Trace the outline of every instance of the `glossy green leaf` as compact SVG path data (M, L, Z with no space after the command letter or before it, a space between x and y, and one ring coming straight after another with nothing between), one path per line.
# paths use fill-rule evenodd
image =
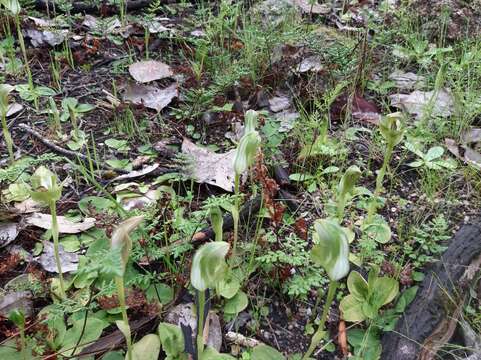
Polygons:
M158 329L159 336L162 346L163 350L167 356L168 359L178 359L184 352L184 338L180 327L172 324L166 323L160 323Z
M198 360L235 360L235 358L228 354L222 354L218 352L218 351L211 347L207 347L200 356Z
M347 321L352 322L357 322L362 321L366 319L366 317L363 311L362 306L363 302L358 299L351 294L344 297L341 301L339 306L342 314L342 318Z
M391 239L392 234L389 226L387 222L380 216L376 216L370 224L363 225L363 230L367 236L379 243L383 244L388 243Z
M194 288L200 291L204 291L209 288L215 288L218 282L224 278L227 267L225 261L225 257L229 249L229 244L222 241L213 242L205 244L198 249L195 254L192 262L191 273L191 283Z
M218 283L216 289L218 294L227 299L230 299L236 295L240 288L240 283L238 279L234 277L233 273L228 273L226 277L220 281Z
M366 280L356 271L351 271L348 277L347 281L347 285L350 293L355 297L360 300L367 300L369 293L368 284Z
M373 295L372 295L374 299L373 304L380 307L389 303L398 295L399 291L399 285L398 281L392 278L388 277L381 277L377 278L371 291Z
M253 348L251 355L251 360L284 360L285 358L281 353L272 347L269 346L264 344L260 344Z
M315 245L313 247L311 251L311 256L314 262L323 267L328 274L331 280L338 281L347 275L349 271L349 248L348 239L346 233L340 225L336 221L328 219L316 220L314 224L314 230L313 237Z
M141 340L133 344L132 351L132 360L157 360L159 356L160 352L160 348L161 346L159 336L155 334L149 334L144 336ZM127 354L125 359L128 359Z
M238 291L235 296L230 299L227 300L224 306L224 313L229 314L237 314L246 309L248 305L248 298L246 294L242 291Z
M64 339L60 353L66 356L72 356L78 354L84 346L96 340L101 336L103 329L109 325L106 321L90 316L89 316L85 324L85 329L84 326L84 319L81 318L73 322L73 326L65 332ZM74 352L74 348L82 334L82 338L80 344Z

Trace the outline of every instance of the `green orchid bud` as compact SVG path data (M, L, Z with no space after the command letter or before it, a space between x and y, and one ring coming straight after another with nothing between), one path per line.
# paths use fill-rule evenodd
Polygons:
M248 110L245 115L245 121L244 134L255 131L257 126L258 118L258 112L254 110Z
M194 256L191 269L191 283L194 288L200 291L204 291L210 288L215 288L217 283L222 280L226 273L227 265L225 261L225 257L230 247L228 243L221 241L214 242L208 243L198 249Z
M379 125L381 134L389 145L390 143L392 148L401 142L405 131L404 126L402 121L403 117L401 112L396 112L391 114L384 116Z
M312 249L311 254L313 261L325 269L331 281L338 281L347 275L349 271L349 250L348 239L345 230L335 221L327 219L322 220L316 220L314 224L314 232L313 237L315 244Z
M223 231L223 218L222 213L219 207L220 206L212 206L209 210L209 215L210 219L215 235L216 242L217 241L222 241Z
M20 12L21 8L20 4L18 0L0 0L0 4L2 5L14 15L18 15Z
M32 199L38 202L49 204L55 203L57 201L61 198L62 188L62 184L58 184L56 175L44 166L40 166L34 173L31 178L31 182L33 190L31 193Z
M8 98L11 91L13 91L14 87L8 84L0 84L0 115L2 114L6 114L8 107Z
M132 242L129 235L143 220L143 216L134 216L124 221L117 226L113 232L111 238L111 249L121 248L122 269L124 272L126 267L132 246Z
M254 162L258 147L260 147L261 139L257 131L252 131L245 134L241 139L237 148L234 160L234 170L237 176L239 176L247 170Z
M338 188L338 193L339 197L343 197L345 196L352 191L361 174L361 171L358 166L352 165L346 171L342 177L339 183Z

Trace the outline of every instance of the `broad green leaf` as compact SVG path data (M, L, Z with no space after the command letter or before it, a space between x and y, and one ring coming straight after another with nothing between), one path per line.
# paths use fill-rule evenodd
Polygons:
M251 360L284 360L285 358L281 353L272 347L269 346L264 344L260 344L253 348L251 355Z
M311 257L313 261L324 268L328 274L331 280L338 281L347 275L349 271L349 250L348 239L345 231L336 221L328 219L316 220L314 224L314 232L313 237L315 244L311 251Z
M200 291L204 291L209 288L215 288L218 282L224 278L227 266L225 262L225 257L230 247L228 243L221 241L214 242L205 244L198 249L195 254L192 262L191 273L191 283L194 288Z
M379 243L384 244L391 240L391 230L389 226L385 220L380 216L376 216L370 224L363 225L363 232L369 237Z
M78 354L84 346L96 340L101 336L103 329L109 326L107 322L91 316L89 316L85 324L85 330L84 327L84 318L74 321L73 325L65 334L61 349L59 352L65 356L72 356ZM73 351L81 335L82 337L80 344L73 354Z
M420 160L416 160L416 161L409 163L408 166L416 168L420 167L424 165L424 161Z
M324 168L321 173L324 175L329 174L335 173L339 171L340 169L339 167L335 166L329 166L325 168Z
M130 339L131 337L131 330L129 325L128 322L126 322L122 320L116 320L115 323L117 327L123 335L125 339Z
M398 281L392 278L388 277L381 277L376 279L374 283L374 287L370 291L374 299L373 304L380 307L389 303L398 295L399 291L399 285Z
M101 360L124 360L124 355L119 351L112 351L110 352L109 352L102 357Z
M228 273L228 275L217 284L217 293L223 297L227 299L230 299L236 295L240 288L240 282L234 277L232 273Z
M100 213L104 211L109 211L115 208L116 204L112 200L101 197L95 196L89 196L81 199L78 204L79 209L86 215L95 215L95 212Z
M289 175L289 179L293 181L300 182L301 182L314 179L316 178L314 175L298 173L294 173L294 174Z
M184 353L184 338L180 327L172 324L166 323L159 323L158 331L163 350L169 358L176 359L182 354Z
M235 296L230 299L227 300L224 306L224 313L229 314L237 314L247 308L248 304L248 298L246 294L242 291L238 291Z
M28 184L21 182L23 183L14 183L9 185L8 190L4 191L5 196L5 200L9 202L11 201L20 202L25 200L29 198L31 193L31 188Z
M94 105L88 104L80 104L76 107L75 111L79 113L83 113L88 112L94 109L95 107Z
M352 295L346 295L341 301L339 306L342 314L342 318L347 321L352 322L357 322L362 321L366 319L366 317L363 312L362 307L363 302L358 300Z
M73 234L62 237L62 238L59 239L60 243L65 251L68 252L75 252L79 250L81 246L80 242L77 236Z
M14 339L8 339L0 345L0 358L6 360L25 360L21 353L19 344L17 344L17 339L13 338ZM27 349L26 353L28 357L27 359L35 359L32 353L32 349L29 343L27 343Z
M350 293L355 297L360 300L367 300L369 291L367 281L356 271L351 271L348 277L347 281L347 285Z
M441 157L444 153L444 148L440 146L436 146L431 148L430 148L424 157L425 160L429 162Z
M160 348L161 344L160 343L159 336L155 334L149 334L144 336L141 340L133 344L132 351L132 360L157 360L159 356L160 352ZM128 359L127 354L125 359Z
M200 356L198 360L235 360L235 358L230 355L226 354L222 354L218 352L214 348L210 347L207 347Z
M395 308L396 312L401 313L403 313L407 307L414 299L416 295L418 288L418 286L413 286L402 292L396 304Z
M165 305L172 301L174 295L173 291L171 287L165 284L159 283L161 284L154 284L150 285L148 289L146 291L146 296L148 301L160 301L160 303Z
M444 160L441 159L434 162L438 165L447 169L449 169L453 170L457 168L457 164L455 160L452 159Z
M105 144L109 147L115 149L119 151L126 151L130 150L130 147L127 140L119 140L111 138L106 140L105 139Z

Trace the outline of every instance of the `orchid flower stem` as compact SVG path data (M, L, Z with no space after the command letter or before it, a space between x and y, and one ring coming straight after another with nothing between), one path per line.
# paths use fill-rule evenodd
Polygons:
M234 237L233 242L232 253L235 257L236 252L236 248L238 239L239 214L240 200L239 202L240 188L240 175L236 174L235 176L234 187L235 199L234 210L232 213L233 220L234 226L233 225L234 231Z
M52 220L52 226L51 228L54 246L54 254L58 272L59 272L60 291L62 299L66 298L65 288L62 269L61 266L61 262L59 252L59 229L56 211L56 205L53 200L50 204L50 208Z
M308 360L316 348L319 342L322 338L322 334L325 328L325 323L327 319L328 313L333 301L337 288L339 284L337 281L330 281L326 301L324 305L318 329L314 334L311 340L311 344L301 360Z
M7 109L6 108L4 112L3 109L1 115L3 134L4 138L7 148L10 159L10 162L13 163L14 161L13 145L13 141L10 133L8 127L6 119L6 113Z
M204 328L204 316L205 300L206 302L205 295L205 291L198 291L198 312L197 316L198 320L197 325L197 358L201 358L200 357L204 350L204 336L203 332Z
M387 145L386 152L384 157L383 164L377 175L376 182L376 186L374 194L374 198L371 202L369 206L368 211L367 222L368 224L372 222L372 218L377 210L377 200L380 195L382 190L382 186L386 171L392 156L394 145L389 143Z
M15 21L17 30L18 38L25 64L25 68L26 68L29 88L30 92L34 92L34 88L32 74L29 66L24 39L22 34L21 29L20 19L18 15L15 15ZM34 100L35 106L37 110L39 109L38 104L38 97L36 96L35 95Z
M23 360L27 360L26 346L25 329L25 325L23 325L19 327L20 338L21 344L21 356Z
M117 295L119 300L119 304L121 309L122 319L124 323L128 326L129 322L128 321L128 317L126 309L125 292L123 277L117 276L115 278L115 282L117 290ZM127 352L127 359L132 360L132 344L130 332L127 334L123 334L126 336Z

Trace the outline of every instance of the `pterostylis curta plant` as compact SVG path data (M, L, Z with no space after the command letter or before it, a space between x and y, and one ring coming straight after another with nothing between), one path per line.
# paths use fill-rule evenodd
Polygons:
M27 360L31 357L27 357L26 339L25 336L25 317L22 311L18 309L15 309L10 312L8 317L10 321L11 321L18 327L20 335L21 355L22 360Z
M243 135L239 142L234 159L234 163L235 181L234 190L236 197L234 206L232 210L232 214L234 222L234 229L233 252L235 254L238 237L239 213L240 180L243 173L247 171L250 166L254 163L256 155L261 143L261 138L258 132L255 130L257 125L258 113L253 110L248 110L245 115L245 130Z
M340 223L343 220L346 203L347 198L348 194L352 191L361 174L360 169L356 166L352 164L346 171L342 177L338 185L337 194L337 217Z
M314 245L311 251L311 257L315 263L324 268L327 273L330 280L326 299L318 328L312 337L310 345L302 360L308 360L319 343L324 338L325 332L325 324L330 306L331 306L340 280L348 274L350 268L349 263L349 247L347 231L334 220L328 219L314 221L314 230L313 237Z
M33 200L43 203L49 206L50 209L52 222L51 227L51 231L54 244L54 254L58 272L59 274L60 292L61 298L66 299L65 286L59 253L59 229L56 210L56 202L61 198L63 183L58 183L56 175L44 166L40 166L34 173L31 178L32 189L31 196Z
M196 344L197 358L200 358L204 350L204 333L206 294L206 290L215 288L219 282L223 280L227 271L227 265L225 259L230 247L228 243L221 241L215 241L204 245L198 249L193 258L190 277L192 286L198 291L197 335Z
M399 112L394 112L396 113L389 114L382 118L379 127L380 132L386 142L386 146L383 163L377 174L376 180L376 184L373 201L371 201L368 209L367 224L371 223L374 215L377 209L377 200L382 190L382 186L385 175L391 159L394 148L397 145L402 141L405 130L402 120L403 115Z
M8 84L0 84L0 116L2 124L3 135L7 148L10 160L13 164L14 159L13 148L13 141L10 133L8 127L6 119L7 114L9 105L8 106L8 101L9 93L15 88Z
M122 320L116 321L116 325L125 337L127 346L127 353L126 360L132 360L132 343L131 332L128 319L126 307L124 281L124 274L132 247L132 241L129 234L142 222L144 216L136 216L128 219L119 224L112 233L111 240L111 249L114 251L120 251L120 255L121 263L120 272L116 274L115 281L116 289L122 316Z

